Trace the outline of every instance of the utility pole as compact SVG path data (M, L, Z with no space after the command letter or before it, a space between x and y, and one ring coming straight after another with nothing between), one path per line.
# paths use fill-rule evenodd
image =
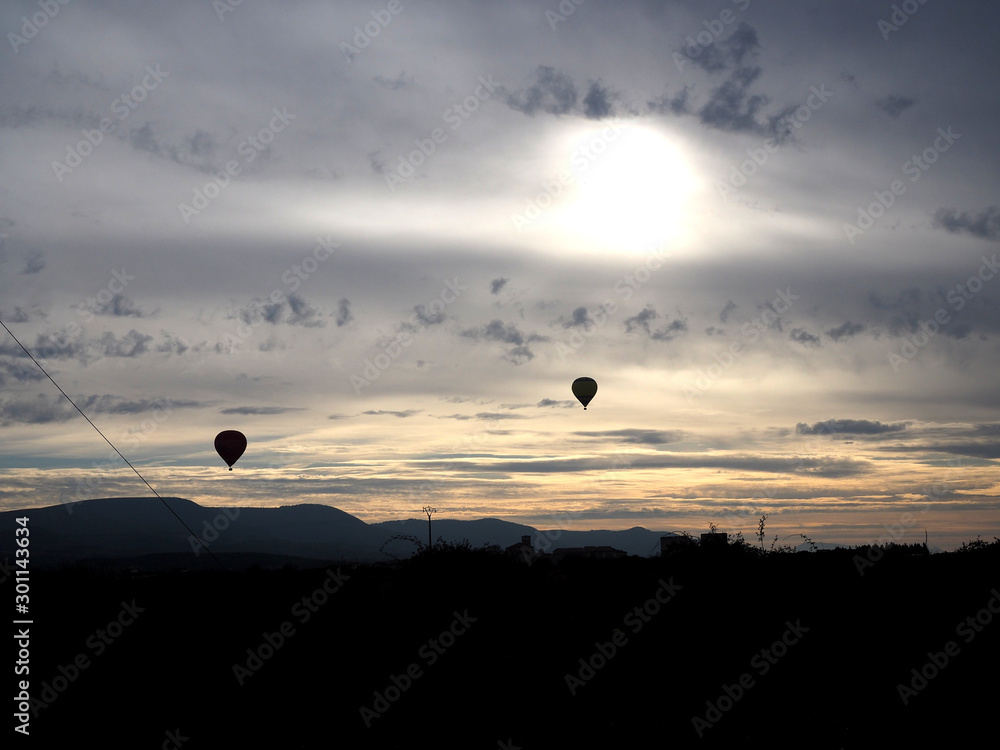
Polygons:
M422 508L423 512L427 514L428 522L428 549L431 549L433 547L431 526L431 518L432 514L437 512L437 509L432 507L428 505Z

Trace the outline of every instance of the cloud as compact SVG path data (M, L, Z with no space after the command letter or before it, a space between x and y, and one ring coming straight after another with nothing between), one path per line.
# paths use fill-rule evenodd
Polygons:
M842 339L850 338L865 330L864 324L856 324L846 320L841 326L827 330L825 333L837 343Z
M66 421L75 417L79 417L79 413L66 398L60 395L51 395L39 394L33 399L16 401L8 400L0 403L0 424L7 425L12 423L41 424ZM74 401L86 414L143 414L157 410L170 411L177 409L202 407L206 403L192 400L160 399L130 399L112 395L93 395L89 396L75 396Z
M878 421L846 419L831 419L815 423L811 426L806 423L797 423L795 433L808 435L845 434L866 434L870 435L901 432L907 429L908 423L904 422L884 424Z
M221 414L230 415L266 415L264 416L277 415L297 411L303 411L304 409L300 407L256 406L246 406L244 407L232 407L219 410Z
M913 98L902 96L889 95L876 101L877 106L892 118L897 119L901 113L913 106L917 100Z
M562 323L564 328L570 328L581 327L588 331L595 323L590 317L586 308L581 306L577 308L573 311L571 319Z
M557 400L546 398L539 401L535 406L539 408L553 407L562 408L575 408L578 404L577 402L570 400Z
M238 310L236 316L245 323L249 325L256 325L263 322L272 325L300 325L306 327L325 327L325 321L320 313L314 308L302 297L294 293L276 302L270 299L255 299L245 308Z
M161 331L164 337L164 341L156 347L156 351L160 353L182 355L191 348L187 341L181 337L177 336L165 331Z
M500 277L492 280L490 284L490 294L497 295L509 281L509 278L504 277Z
M673 97L669 97L665 92L658 100L646 102L650 111L660 114L668 114L678 115L691 114L690 105L690 91L686 85L680 93Z
M724 324L727 323L730 316L737 308L737 305L731 300L729 300L726 305L720 313L719 318L720 322Z
M634 316L624 321L626 333L631 333L639 331L644 332L649 339L663 341L671 341L688 330L687 322L679 318L672 321L664 328L653 329L650 322L660 317L652 305L647 304L645 308Z
M363 412L363 414L380 416L385 415L401 418L406 418L421 413L421 410L408 410L402 411L380 410L368 410Z
M791 330L789 338L794 341L803 345L816 347L821 346L821 342L820 338L810 333L803 328L796 328Z
M483 340L501 343L508 346L504 359L518 365L533 359L534 354L528 345L537 341L548 341L549 337L533 333L526 335L513 324L506 324L497 318L488 323L478 328L467 329L461 332L462 336L476 340Z
M830 458L799 458L745 455L720 455L660 453L654 455L638 455L630 456L629 468L634 469L713 469L823 477L846 477L866 473L870 467L869 463L850 459ZM502 460L482 462L467 465L483 471L518 473L560 473L590 471L608 471L609 456L578 458L550 458L519 460ZM422 464L428 468L455 469L455 463L430 461Z
M339 328L355 319L350 310L350 303L348 299L343 298L338 301L338 308L336 318L336 324Z
M415 84L415 79L411 76L407 76L402 70L397 77L393 79L389 79L381 75L377 75L372 79L375 83L384 88L395 91L403 90L413 88Z
M149 343L153 340L152 336L140 333L133 329L119 339L112 332L105 332L97 342L102 354L108 357L121 357L128 358L140 356L149 350Z
M38 273L44 269L47 265L41 252L33 252L26 257L21 273L25 275L29 275Z
M577 431L572 434L590 438L607 439L616 439L623 443L653 445L660 445L678 441L683 436L682 432L645 429L617 429L619 430L596 431Z
M56 334L38 334L34 345L26 347L36 359L77 359L85 363L89 360L86 343L81 338L72 338L63 332ZM25 357L24 353L20 347L15 344L6 342L0 345L0 356Z
M102 302L97 299L92 300L93 304L81 305L82 309L89 310L92 314L116 317L146 317L143 312L130 297L122 293L116 293L108 299Z
M511 108L532 116L539 111L557 115L567 114L576 108L578 96L576 88L571 79L566 75L549 66L539 66L535 72L535 82L525 91L506 95L506 102Z
M964 233L984 239L993 240L1000 239L1000 208L991 205L976 215L965 212L960 212L955 209L938 209L934 215L934 225L953 233Z
M604 119L613 116L614 112L613 103L617 97L610 89L602 87L599 82L591 82L589 90L583 101L584 109L584 116L589 119Z

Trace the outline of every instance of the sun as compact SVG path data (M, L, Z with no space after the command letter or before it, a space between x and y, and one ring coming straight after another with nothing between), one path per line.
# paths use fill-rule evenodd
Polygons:
M648 124L599 125L574 134L570 146L570 163L574 182L573 189L553 219L561 231L571 234L577 243L601 251L638 252L677 241L684 233L685 204L694 187L693 173L681 151L663 132Z

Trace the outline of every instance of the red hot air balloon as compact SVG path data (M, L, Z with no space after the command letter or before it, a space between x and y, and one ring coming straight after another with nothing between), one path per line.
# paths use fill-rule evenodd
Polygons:
M583 405L585 411L587 406L596 394L598 387L594 379L587 377L580 377L575 380L572 385L572 392Z
M229 466L229 470L232 471L232 466L243 454L247 446L247 440L244 434L238 431L232 430L226 430L219 433L216 437L214 443L215 448L218 453Z

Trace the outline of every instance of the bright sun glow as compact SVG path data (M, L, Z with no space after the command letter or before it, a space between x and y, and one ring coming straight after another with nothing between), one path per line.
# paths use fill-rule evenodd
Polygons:
M657 129L647 125L626 124L617 126L590 127L585 132L575 134L568 152L575 186L554 217L561 231L572 233L575 242L603 251L638 252L680 239L684 232L684 205L694 186L692 171L677 147Z

